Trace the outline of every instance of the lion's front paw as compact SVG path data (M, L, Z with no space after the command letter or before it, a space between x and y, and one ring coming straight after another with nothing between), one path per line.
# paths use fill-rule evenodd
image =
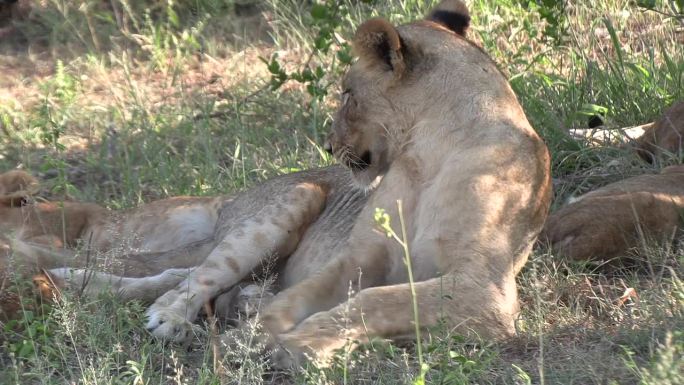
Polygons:
M180 343L187 343L192 336L193 329L191 321L187 316L193 313L184 306L178 306L179 301L169 300L168 296L173 293L169 292L164 296L159 299L147 310L146 314L148 320L146 326L147 330L155 337L165 341Z

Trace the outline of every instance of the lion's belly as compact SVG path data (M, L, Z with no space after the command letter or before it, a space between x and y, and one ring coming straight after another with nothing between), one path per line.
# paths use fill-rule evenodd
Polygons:
M155 202L142 206L129 218L118 221L119 229L108 229L113 237L128 240L129 246L144 252L161 252L186 246L191 243L203 240L212 236L217 222L218 215L216 206L219 199L195 197L178 197Z
M169 250L185 246L191 243L203 240L212 236L216 225L217 217L215 211L207 210L202 207L189 207L176 210L169 214L167 220L159 224L155 228L152 232L141 238L140 249L147 251L160 251Z

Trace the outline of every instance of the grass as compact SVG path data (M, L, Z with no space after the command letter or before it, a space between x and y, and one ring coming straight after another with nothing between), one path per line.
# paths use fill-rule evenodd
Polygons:
M270 73L260 59L275 55L288 73L302 68L303 62L326 69L324 83L335 80L344 67L331 59L333 53L311 52L316 35L306 3L290 0L262 4L272 29L268 41L245 38L261 32L250 29L259 23L235 20L232 0L133 2L119 0L110 2L49 0L37 4L30 18L16 21L17 36L0 41L0 170L23 166L46 181L45 196L98 202L112 208L125 208L166 196L228 194L275 175L330 163L318 146L330 125L335 89L321 100L312 99L303 85L290 81L274 92L269 87ZM518 280L523 308L516 340L498 344L464 338L443 327L426 334L422 349L427 384L684 384L684 261L679 243L673 248L655 244L634 267L622 268L563 262L541 249L532 256ZM489 52L508 76L529 118L552 152L556 207L569 197L628 176L657 171L658 166L645 165L630 151L614 147L596 147L569 137L567 129L585 127L589 116L600 112L609 129L651 122L671 102L684 97L684 36L676 32L677 22L655 12L646 12L625 1L579 2L567 8L567 29L560 41L545 38L543 20L536 8L518 1L473 0L469 3L473 19L472 37ZM143 329L143 304L118 302L116 298L79 299L69 295L50 311L28 296L21 320L0 325L0 384L19 384L314 383L412 383L420 374L415 343L377 341L339 359L331 369L307 368L296 373L274 372L253 355L258 349L247 335L214 367L209 333L201 333L188 351L155 344ZM430 5L416 0L399 0L391 2L341 2L348 11L340 20L339 37L348 37L357 24L370 16L385 15L397 23L419 17ZM25 282L14 282L12 290L26 290Z

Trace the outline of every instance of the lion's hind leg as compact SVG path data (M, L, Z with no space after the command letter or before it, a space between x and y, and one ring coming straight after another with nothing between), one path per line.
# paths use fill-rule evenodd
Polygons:
M244 279L267 258L273 256L282 257L289 256L296 248L308 225L316 219L324 207L327 194L322 187L309 183L301 183L285 194L279 197L275 197L273 203L254 213L253 217L235 224L221 240L203 263L174 289L161 296L147 311L148 320L147 327L158 338L180 342L184 342L190 337L191 325L204 303Z
M363 289L348 301L329 310L317 313L305 319L292 330L276 337L282 348L273 357L276 366L285 367L299 362L305 354L323 363L327 362L337 350L349 344L365 343L374 337L388 338L415 337L415 328L412 299L412 290L409 283ZM473 331L483 337L492 338L504 338L514 333L514 321L518 311L516 295L511 296L509 288L502 288L499 283L475 282L465 274L456 274L413 283L418 307L418 323L421 329L437 327L442 320L451 328L456 328L461 332ZM510 285L516 284L511 280Z

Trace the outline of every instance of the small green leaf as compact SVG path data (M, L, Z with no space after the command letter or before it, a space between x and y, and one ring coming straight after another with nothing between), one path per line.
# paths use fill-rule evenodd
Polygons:
M376 224L381 230L385 232L388 238L392 236L393 231L390 225L390 218L389 214L387 214L385 210L381 208L376 208L374 214L374 220Z
M32 342L31 341L23 340L21 345L18 350L16 354L20 357L25 358L29 357L34 351L34 347Z
M337 52L337 57L340 62L341 63L346 65L351 64L353 58L349 51L344 49Z
M305 81L310 81L314 80L314 75L310 69L308 67L301 72L301 75L302 81L307 82Z
M326 7L320 4L314 4L312 7L311 12L311 16L316 20L321 20L327 18L328 11Z
M636 2L637 6L644 8L651 9L655 8L656 4L656 1L654 0L639 0Z
M325 51L329 48L332 43L332 41L329 35L325 34L320 34L314 41L314 46L317 50L321 51Z
M179 18L175 11L172 7L167 7L167 10L168 18L171 24L172 25L176 28L180 27L180 23Z
M582 115L592 116L597 115L601 115L605 116L608 112L609 111L606 107L594 104L592 104L586 103L588 104L583 104L579 112Z

